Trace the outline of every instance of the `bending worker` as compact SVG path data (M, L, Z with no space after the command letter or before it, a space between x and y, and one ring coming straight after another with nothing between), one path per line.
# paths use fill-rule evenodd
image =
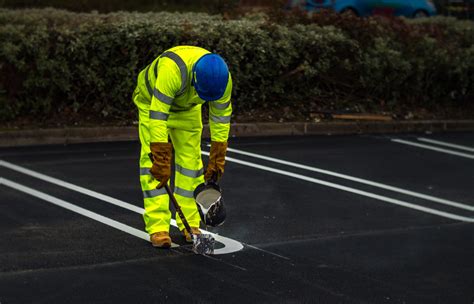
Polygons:
M133 99L139 110L139 135L141 144L140 165L140 180L144 198L144 222L153 246L163 248L171 247L171 240L169 233L171 214L169 207L169 198L163 186L170 180L172 152L174 146L175 166L174 194L194 234L199 234L200 217L193 195L194 189L205 180L218 180L223 175L232 108L230 101L232 88L232 79L225 62L221 57L202 48L191 46L177 46L166 51L139 73L137 87L134 92ZM209 102L209 120L211 136L211 146L209 162L205 174L201 157L201 138L202 130L201 107L204 102ZM176 217L178 227L188 242L193 242L179 217ZM151 151L153 161L148 157Z

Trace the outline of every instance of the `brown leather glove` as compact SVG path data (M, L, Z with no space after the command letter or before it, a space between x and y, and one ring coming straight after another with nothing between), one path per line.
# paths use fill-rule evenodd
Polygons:
M156 143L151 143L150 146L152 156L152 160L153 164L150 172L154 178L160 181L160 183L157 188L161 188L167 183L170 178L171 174L172 143L164 143L158 142Z
M222 176L224 172L225 158L226 153L227 149L227 142L219 142L211 141L211 147L210 152L209 161L205 175L204 174L205 181L218 181Z

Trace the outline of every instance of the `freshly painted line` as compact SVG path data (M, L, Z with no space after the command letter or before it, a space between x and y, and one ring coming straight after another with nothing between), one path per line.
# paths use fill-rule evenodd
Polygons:
M3 185L32 196L79 214L129 234L144 240L150 242L149 235L145 232L109 218L101 215L68 202L58 198L12 181L5 178L0 178L0 185ZM172 247L179 247L179 245L172 243Z
M89 196L134 212L143 215L144 213L144 209L131 204L86 188L81 187L38 172L1 160L0 161L0 165L10 169L36 178ZM214 237L216 241L222 243L225 247L217 249L213 253L217 255L232 253L242 250L244 248L243 244L235 240L201 229L202 233L210 234ZM178 228L176 222L173 218L171 221L171 225Z
M426 149L435 151L449 154L467 158L472 159L474 159L474 155L455 151L432 146L409 141L398 139L392 139L393 142L395 142L399 143L413 146Z
M225 247L217 249L214 250L214 255L219 255L232 253L240 251L244 248L243 244L238 241L219 235L208 231L203 229L200 229L203 233L212 235L216 241L225 245Z
M225 247L217 249L214 250L214 255L219 255L233 253L242 250L244 247L242 243L238 241L219 235L203 229L200 229L202 233L212 235L217 242L224 244ZM178 228L176 221L173 219L171 219L171 225Z
M262 155L244 151L232 148L228 148L228 151L238 154L260 159L285 165L297 168L315 172L340 178L380 188L391 191L400 193L411 196L420 198L438 203L474 212L474 206L472 206L453 201L440 198L416 192L392 186L385 184L372 181L352 176L331 171L296 163Z
M426 142L439 145L445 146L457 149L464 150L470 152L474 152L474 148L469 147L467 146L459 145L441 141L431 139L420 137L418 138L416 138L420 141Z
M333 183L310 177L274 168L253 163L229 157L226 157L226 161L240 164L246 166L287 176L306 181L318 184L348 192L371 198L387 202L393 204L416 210L427 213L432 214L451 219L468 222L474 222L474 218L457 215L435 209L425 207L399 200L357 189ZM209 152L202 151L202 154L209 155Z

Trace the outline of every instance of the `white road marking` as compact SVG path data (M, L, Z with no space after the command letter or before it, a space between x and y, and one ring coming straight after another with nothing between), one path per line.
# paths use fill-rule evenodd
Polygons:
M144 240L150 242L149 235L145 232L109 218L96 213L73 204L58 198L45 193L4 178L0 178L0 185L4 185L8 187L48 202L84 216L134 236ZM172 243L172 247L179 247L179 245Z
M469 147L467 146L459 145L441 141L431 139L427 138L419 137L417 140L434 144L445 146L457 149L464 150L470 152L474 152L474 148Z
M144 209L125 202L114 198L71 183L34 171L2 160L0 160L0 166L2 166L15 171L50 183L84 194L112 204L129 210L135 212L139 214L143 214Z
M75 191L111 204L127 209L143 216L144 209L123 201L117 199L80 186L75 185L47 175L1 160L0 159L0 166L2 166L10 169L41 180ZM216 241L223 244L224 248L215 249L214 254L216 255L232 253L242 250L244 248L243 244L235 240L201 229L202 232L206 234L210 234L214 237ZM176 222L173 218L171 221L171 226L178 227ZM149 236L144 232L147 236L149 242Z
M425 207L399 200L357 189L333 183L310 177L274 168L253 163L229 157L226 157L226 161L240 164L246 166L291 177L302 180L318 184L348 192L371 198L397 205L416 210L427 213L432 214L451 219L468 222L474 222L474 218L466 217L430 208ZM210 152L202 151L203 154L208 156Z
M372 181L352 176L331 171L296 163L262 155L244 151L232 148L228 148L228 151L235 153L260 159L285 165L297 168L315 172L340 178L364 184L400 193L446 205L470 211L474 211L474 206L472 206L453 201L440 198L416 192L392 186L385 184Z
M410 141L403 140L399 139L392 139L393 142L395 142L408 145L426 149L444 153L454 155L471 159L474 159L474 155L455 151L437 147L429 145L422 144Z

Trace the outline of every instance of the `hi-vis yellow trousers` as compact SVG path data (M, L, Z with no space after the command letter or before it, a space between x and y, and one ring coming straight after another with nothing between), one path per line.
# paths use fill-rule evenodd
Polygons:
M202 130L201 105L196 105L190 111L176 112L170 112L167 124L168 130L174 149L175 168L174 191L175 196L188 222L191 227L199 227L200 218L193 195L194 189L200 184L204 182L203 171L203 165L201 155L201 138ZM164 188L156 189L159 182L153 178L149 171L152 165L149 155L150 149L149 110L150 106L148 101L140 94L138 87L133 94L133 101L137 105L139 113L139 136L141 144L140 161L140 181L144 199L145 212L143 216L146 230L150 234L161 231L169 231L171 216L169 198ZM180 218L176 216L177 225L180 230L185 229Z

